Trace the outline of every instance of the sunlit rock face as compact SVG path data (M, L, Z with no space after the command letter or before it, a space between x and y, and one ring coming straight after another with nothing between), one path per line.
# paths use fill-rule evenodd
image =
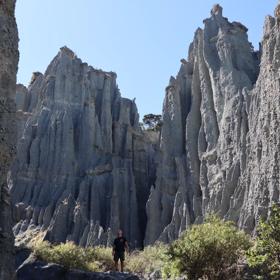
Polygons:
M156 187L152 190L147 205L148 220L145 243L150 244L158 240L168 242L177 238L190 224L202 222L207 214L214 212L225 218L233 220L241 227L249 231L254 229L256 221L261 214L267 214L267 210L273 200L279 200L279 184L273 172L277 172L278 161L276 156L279 136L277 122L279 113L272 114L272 108L278 106L279 84L279 66L277 62L280 57L277 50L279 39L279 25L273 17L266 24L266 33L264 41L260 76L259 73L260 53L254 51L248 40L247 28L238 22L230 22L222 14L222 8L216 4L211 11L211 17L204 20L204 28L196 31L187 59L183 59L180 70L176 78L171 77L169 86L167 88L163 108L163 124L160 145L162 159L157 171ZM257 152L258 142L262 142L262 152ZM275 72L269 72L268 65L273 65ZM258 153L263 154L263 160L257 158ZM272 147L271 138L277 139ZM271 131L271 123L275 124L275 129ZM270 185L266 183L270 177ZM275 153L274 157L271 148Z
M159 137L140 130L135 102L121 97L116 82L116 74L95 69L82 62L69 48L63 47L43 74L34 72L28 89L22 85L17 85L17 130L18 152L11 173L14 232L18 237L28 236L32 231L42 232L47 240L54 242L73 241L83 246L110 243L117 229L122 227L132 247L152 244L156 241L171 242L192 224L202 222L209 213L217 213L222 217L233 221L248 232L254 232L260 217L268 218L270 205L275 201L279 201L279 158L280 142L279 138L280 46L280 5L275 10L275 17L267 17L264 29L264 37L259 51L255 51L248 39L247 28L239 22L231 22L223 16L223 8L216 4L211 11L210 18L204 20L204 28L197 30L189 49L188 57L181 60L181 67L176 77L171 77L167 87L163 107L163 123Z
M11 220L11 207L8 187L7 182L7 174L13 157L16 150L16 108L15 103L16 81L16 77L18 61L18 36L16 23L14 15L15 5L15 1L13 0L0 1L0 250L1 254L0 263L0 279L13 279L14 275L14 265L13 248L14 238L12 233Z
M246 168L243 173L234 196L232 208L239 216L238 223L241 227L250 230L254 229L259 217L265 217L269 216L269 207L274 202L279 202L280 198L279 196L280 188L279 182L280 152L280 113L279 109L280 101L280 23L278 13L280 4L275 12L276 18L269 16L266 18L264 28L264 35L262 43L262 52L259 77L254 88L250 93L251 100L248 115L247 149ZM241 207L237 202L242 201Z
M110 244L112 237L120 227L123 230L132 247L141 246L144 238L146 219L145 206L155 174L153 163L154 146L144 135L139 126L137 109L134 101L121 97L116 81L116 74L95 69L80 60L70 49L63 47L48 67L45 74L34 73L28 89L20 84L17 89L17 104L21 121L18 125L19 136L17 157L12 168L13 187L12 191L14 227L14 231L17 236L27 235L33 230L39 230L45 233L45 239L55 242L73 241L83 246L89 246L97 244Z

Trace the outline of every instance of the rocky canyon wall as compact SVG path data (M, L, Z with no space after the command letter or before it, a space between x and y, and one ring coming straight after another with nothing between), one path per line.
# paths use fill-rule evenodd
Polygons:
M259 77L253 90L249 93L248 110L248 129L246 147L246 168L242 174L237 188L233 196L232 205L229 217L233 216L238 222L239 226L246 229L251 230L255 227L258 217L262 217L266 218L269 214L269 207L274 202L279 202L280 198L279 194L280 190L279 179L280 125L280 113L279 109L280 101L280 0L279 4L275 10L275 17L267 16L265 20L263 40L261 46L262 52ZM240 216L237 220L237 213ZM234 217L231 213L236 213Z
M1 254L0 263L0 280L13 279L14 271L14 251L13 249L14 239L12 231L11 208L7 179L7 174L13 157L16 150L16 107L15 103L16 81L16 77L18 61L18 38L17 27L14 15L15 5L15 0L7 0L5 1L0 1L0 250Z
M73 241L83 246L102 244L110 244L112 237L119 228L123 229L132 247L141 246L144 238L146 221L145 205L149 195L150 186L155 177L153 165L154 147L145 138L139 126L137 109L134 101L121 97L116 82L116 74L95 69L80 60L70 49L63 47L48 67L45 74L34 73L28 89L21 85L17 86L17 103L19 114L18 130L21 135L18 140L18 154L12 169L13 186L12 191L13 207L13 216L16 223L14 231L17 236L30 234L35 229L45 233L45 239L55 242Z
M201 223L209 213L217 213L223 218L232 220L241 228L253 233L260 217L269 217L269 208L274 201L279 201L279 158L280 142L279 138L280 42L280 5L276 8L275 17L266 17L264 29L264 38L257 52L248 40L247 28L239 22L231 22L223 16L222 6L214 5L210 18L204 20L204 28L196 31L186 59L182 59L178 76L170 78L163 106L163 121L159 142L156 134L152 135L140 129L137 110L135 102L121 97L116 82L116 74L95 69L82 62L69 48L63 47L43 74L35 72L28 88L18 84L16 97L18 113L18 153L11 172L13 215L15 223L14 231L17 236L28 236L34 230L44 233L45 239L55 242L73 241L83 246L99 244L110 244L113 235L118 228L123 228L133 248L158 241L171 242L193 223Z
M171 78L166 93L163 109L163 124L160 145L163 164L158 167L156 186L152 191L147 204L148 222L145 243L150 244L158 240L168 242L178 237L190 224L202 222L208 213L218 213L221 217L232 220L248 232L253 232L260 217L266 218L269 214L269 208L274 201L279 201L279 111L280 40L279 5L275 12L275 17L267 17L264 29L264 38L261 45L260 51L256 52L248 41L247 28L238 22L230 22L222 14L222 8L216 4L211 11L211 17L204 21L204 28L196 31L193 43L190 45L188 58L181 61L181 68L176 78Z

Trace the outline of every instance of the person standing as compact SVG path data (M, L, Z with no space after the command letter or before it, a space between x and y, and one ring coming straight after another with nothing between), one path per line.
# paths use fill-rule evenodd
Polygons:
M117 236L114 241L113 245L113 249L112 253L115 264L115 267L116 271L119 271L118 266L119 259L120 260L121 266L121 272L123 272L124 266L125 254L125 250L128 254L129 246L128 248L128 243L126 239L123 235L123 231L122 230L118 230L118 232Z

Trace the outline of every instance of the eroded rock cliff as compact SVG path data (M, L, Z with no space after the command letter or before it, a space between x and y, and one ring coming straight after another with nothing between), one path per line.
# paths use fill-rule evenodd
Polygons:
M45 238L53 242L73 241L83 246L109 243L119 227L123 229L132 247L141 245L144 237L146 221L145 206L154 175L153 160L153 146L145 138L139 127L137 110L135 102L121 97L116 82L116 74L94 69L81 61L70 49L63 47L44 73L35 73L27 90L23 85L17 87L17 103L21 121L18 128L22 133L18 143L18 155L12 169L13 186L12 190L13 214L16 224L13 230L17 236L28 234L35 229L46 233Z
M13 243L14 239L12 231L11 214L10 210L11 207L9 193L7 182L7 174L13 157L16 150L16 108L15 104L16 78L18 59L18 36L16 23L14 15L15 5L15 0L8 0L4 1L0 1L0 250L1 254L0 263L0 279L13 279L14 269Z
M274 201L279 201L279 153L280 147L279 132L280 46L280 3L275 11L275 17L267 17L264 29L264 38L259 51L255 51L248 39L247 28L239 22L231 22L223 16L222 6L214 5L209 18L204 21L204 28L196 30L193 43L189 47L188 59L182 59L178 76L171 78L167 88L163 108L163 123L159 141L160 153L157 152L157 143L139 128L137 108L134 102L121 97L116 84L116 74L94 69L78 59L70 49L62 48L44 74L35 72L28 89L21 85L17 86L18 126L18 155L12 170L13 217L16 223L13 231L19 236L27 235L34 230L44 232L45 238L53 242L73 241L83 246L110 243L113 234L119 227L123 228L132 246L141 246L144 238L147 245L159 240L169 242L177 238L190 224L203 222L207 214L214 212L226 219L230 219L248 232L253 232L260 216L266 218L269 214L269 208Z
M249 93L250 99L248 117L248 121L246 168L242 174L238 187L233 196L230 217L232 213L236 213L237 217L234 216L240 226L250 231L255 228L258 217L262 217L266 218L269 214L269 207L274 202L279 202L280 198L279 194L280 190L279 180L280 132L280 113L279 109L280 101L280 17L279 13L280 9L280 1L275 11L275 17L269 16L265 20L263 41L261 46L262 50L260 69L260 73L255 88Z
M160 144L163 164L158 167L156 186L152 191L147 204L148 222L145 243L150 244L158 240L168 242L178 237L190 224L202 222L208 213L214 212L225 218L233 220L242 228L252 232L260 215L266 215L272 202L279 199L278 165L279 137L277 122L279 119L277 110L279 90L279 20L269 17L266 21L260 69L260 52L256 52L248 41L247 28L238 22L230 22L222 14L222 7L215 5L211 12L211 17L204 21L204 29L197 29L194 40L189 49L188 59L183 59L180 70L176 78L171 78L166 93L163 109L163 124Z

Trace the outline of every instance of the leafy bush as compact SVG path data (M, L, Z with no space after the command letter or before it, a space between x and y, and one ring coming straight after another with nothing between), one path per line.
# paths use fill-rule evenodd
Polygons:
M71 242L63 243L57 245L53 245L48 242L44 241L36 243L33 247L34 253L39 259L44 261L49 262L60 264L64 266L69 269L79 269L89 271L104 271L113 269L113 265L112 261L111 250L108 248L103 247L85 248L80 247Z
M191 280L200 279L228 279L226 272L228 268L233 267L237 264L238 260L251 245L249 237L244 232L240 231L234 226L232 222L224 222L215 216L211 216L206 220L204 224L192 226L190 230L188 230L177 240L172 244L170 246L167 253L168 259L164 268L164 276L174 278L178 276L185 275Z
M162 244L157 244L154 246L150 246L146 247L143 251L135 251L127 258L126 269L130 272L139 274L143 275L145 274L149 274L157 270L159 270L160 271L164 264L164 263L167 259L166 254L167 250L167 246Z
M271 209L270 219L266 222L262 220L260 222L257 230L258 234L254 247L248 251L247 256L248 263L250 267L256 270L255 275L255 279L268 279L275 280L280 278L280 207L274 204Z

